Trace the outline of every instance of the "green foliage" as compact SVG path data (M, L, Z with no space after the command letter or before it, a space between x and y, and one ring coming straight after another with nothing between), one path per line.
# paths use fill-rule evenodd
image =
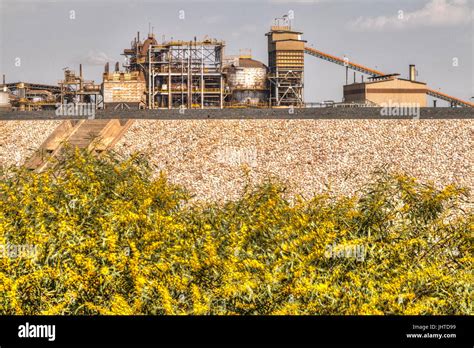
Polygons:
M37 247L35 255L4 255L0 259L0 314L446 314L472 314L472 236L474 221L472 211L462 210L469 205L467 191L450 184L441 190L404 175L381 173L355 197L316 196L308 200L299 199L290 203L285 197L283 185L269 181L257 187L247 187L239 199L222 204L193 203L186 190L169 182L164 175L152 179L152 171L145 158L137 156L121 161L114 154L99 158L77 150L70 151L56 168L39 173L13 168L1 173L0 196L0 245L28 245Z

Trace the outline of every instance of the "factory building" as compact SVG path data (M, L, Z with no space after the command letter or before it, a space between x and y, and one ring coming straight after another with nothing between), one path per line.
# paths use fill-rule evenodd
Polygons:
M125 109L140 109L145 107L146 103L146 84L143 76L139 71L125 72L115 71L111 73L106 71L103 75L103 85L102 83L104 108Z
M409 79L405 79L399 78L399 74L395 74L373 77L369 81L365 82L349 84L344 86L344 102L349 103L372 104L378 105L389 104L407 104L418 105L421 107L427 107L427 90L426 83L415 81L415 68L412 64L410 67Z
M56 85L51 85L23 82L6 83L4 76L0 98L0 109L29 110L56 109L58 103L92 103L96 109L194 109L236 107L302 108L316 105L347 106L370 106L386 104L414 104L427 107L427 96L447 101L453 106L474 107L473 103L450 96L435 89L428 88L425 83L416 81L415 65L411 65L408 79L400 78L399 74L387 74L339 57L325 53L316 48L307 46L301 32L293 29L288 15L276 19L266 34L267 39L268 61L267 65L252 58L251 53L233 57L224 55L225 42L205 37L202 41L195 38L189 41L165 40L158 41L153 33L149 33L145 39L141 41L140 32L123 52L126 61L121 71L118 62L111 73L107 62L101 85L84 79L81 64L78 74L68 68L64 68L64 78ZM305 54L346 67L346 84L343 88L343 103L304 103L304 74ZM371 77L358 83L348 84L349 69Z
M81 63L79 66L79 76L72 70L68 68L64 68L64 79L59 82L60 92L60 104L69 103L93 103L97 109L97 107L102 100L100 85L94 83L94 81L85 80L83 76L82 65Z
M251 55L241 55L241 56L226 60L226 65L224 68L224 73L226 77L226 106L230 107L237 106L248 106L261 107L268 106L268 92L267 67L262 62L252 59Z
M54 108L57 101L59 100L58 95L60 91L60 87L43 84L39 84L23 82L5 83L5 75L3 75L3 82L1 86L0 97L0 110L10 110L13 108L25 111L37 110L50 108Z

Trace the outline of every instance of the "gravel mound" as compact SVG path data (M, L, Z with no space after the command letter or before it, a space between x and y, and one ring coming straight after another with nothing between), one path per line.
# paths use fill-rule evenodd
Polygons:
M439 186L454 183L474 189L473 169L474 165L473 145L474 119L458 119L454 120L135 120L133 125L116 145L114 150L125 156L138 152L149 154L157 173L165 171L171 181L185 186L193 192L198 200L223 200L236 198L249 180L254 183L273 177L287 184L290 194L301 194L306 197L329 190L335 194L352 194L371 178L373 172L381 168L393 171L403 171L423 181L433 181ZM61 121L0 121L0 166L21 165L41 144Z
M0 167L4 167L14 165L21 165L34 153L50 134L62 121L54 121L50 120L46 121L29 121L22 120L20 121L0 121Z
M135 152L149 153L157 173L164 170L170 179L191 189L198 199L211 200L225 200L237 197L247 181L246 176L253 182L260 182L269 177L275 177L287 184L290 193L299 193L306 197L329 189L336 194L352 194L371 178L373 172L381 168L393 171L403 171L423 181L433 181L439 186L451 183L473 188L473 140L474 120L460 120L173 120L167 121L137 120L115 147L115 151L127 156Z

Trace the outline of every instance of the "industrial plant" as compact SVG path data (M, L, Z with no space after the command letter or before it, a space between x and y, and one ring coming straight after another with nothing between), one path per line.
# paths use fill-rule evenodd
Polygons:
M121 68L118 61L111 72L109 62L105 65L101 84L85 79L81 64L78 73L68 68L64 69L64 79L56 85L21 82L6 83L4 74L0 98L0 109L26 111L56 109L58 104L92 103L96 109L144 109L269 108L301 108L314 106L304 101L304 77L305 55L314 57L343 66L346 70L346 83L343 87L343 100L339 103L332 103L331 106L350 107L374 107L389 103L412 103L426 108L428 95L449 102L452 107L473 107L474 104L429 88L425 83L416 80L415 65L410 65L407 79L400 78L400 74L388 74L323 52L308 46L303 37L303 32L294 30L288 18L277 18L266 35L268 43L268 64L253 59L249 51L236 56L225 56L225 41L207 38L201 40L193 39L189 41L158 41L152 32L142 41L139 31L130 46L122 51L127 61ZM349 83L349 70L355 71L353 83ZM361 73L361 82L356 82L356 72Z

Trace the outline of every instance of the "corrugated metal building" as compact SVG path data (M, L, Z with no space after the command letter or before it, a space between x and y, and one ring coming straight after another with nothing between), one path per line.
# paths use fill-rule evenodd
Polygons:
M378 105L399 103L400 104L415 104L421 107L427 107L427 90L426 83L415 81L413 76L410 77L413 79L402 79L398 77L399 73L375 78L367 82L355 83L344 86L344 102L365 103L373 103Z

